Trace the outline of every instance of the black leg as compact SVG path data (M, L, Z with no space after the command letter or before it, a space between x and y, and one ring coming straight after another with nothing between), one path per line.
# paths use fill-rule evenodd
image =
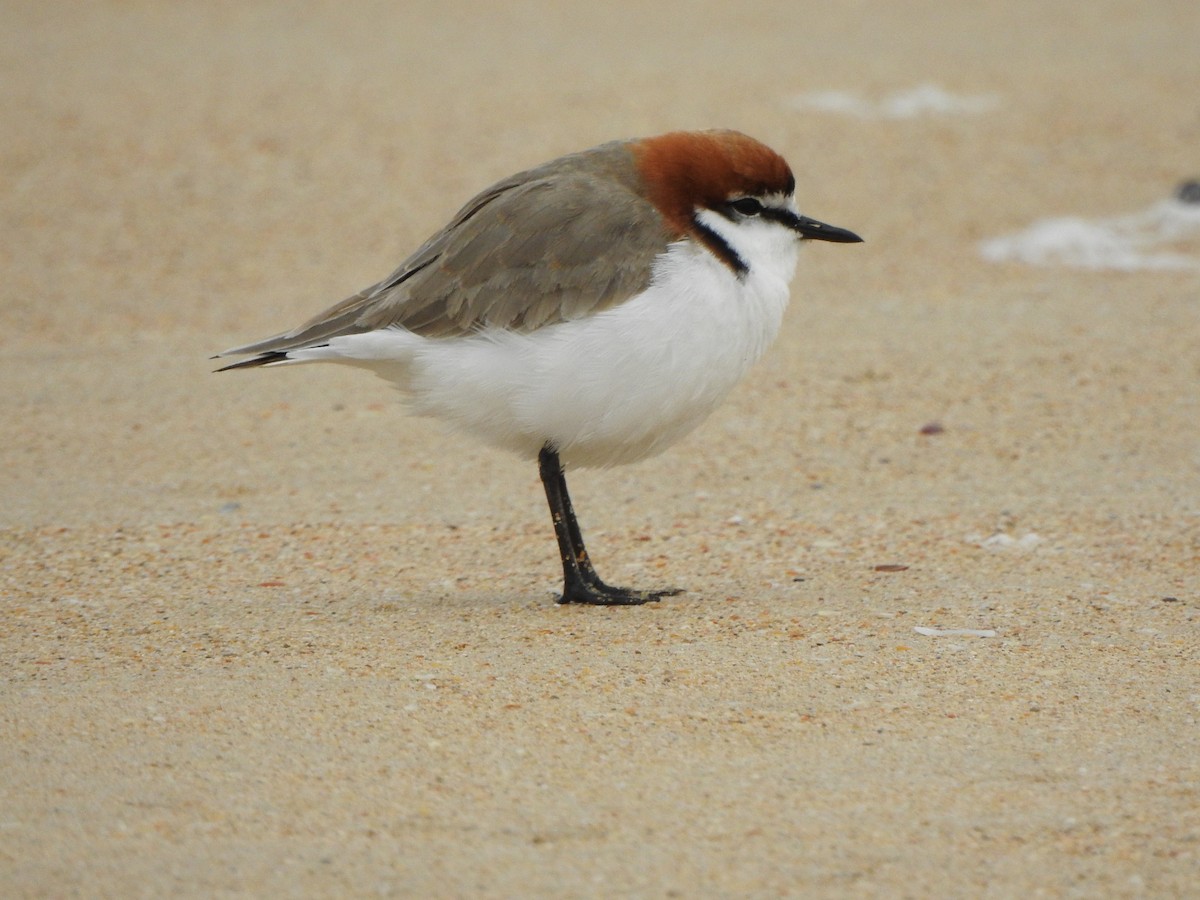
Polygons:
M547 445L539 452L539 472L546 494L551 513L564 571L564 588L559 603L582 603L596 605L638 605L677 593L678 589L644 592L609 586L600 579L590 561L568 492L565 477L557 451Z
M568 530L568 536L573 555L578 565L580 575L583 581L601 590L605 590L609 587L600 579L593 566L585 546L581 532L566 485L565 474L561 466L557 464L557 455L551 469L556 478L556 487L561 499Z

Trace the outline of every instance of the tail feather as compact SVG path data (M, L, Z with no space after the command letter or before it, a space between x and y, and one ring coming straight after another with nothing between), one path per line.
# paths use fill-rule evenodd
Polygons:
M335 362L374 369L389 368L394 364L406 366L419 346L428 340L401 329L382 329L361 333L341 334L322 342L291 346L292 341L280 342L283 346L264 347L256 349L250 346L225 351L213 357L242 356L248 357L218 368L217 372L246 368L253 368L316 362Z
M255 368L289 361L289 353L281 351L271 351L224 366L214 371L220 372L244 368ZM211 358L215 359L226 354L220 354Z

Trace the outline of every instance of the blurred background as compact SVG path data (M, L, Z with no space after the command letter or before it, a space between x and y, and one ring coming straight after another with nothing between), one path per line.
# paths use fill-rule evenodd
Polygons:
M1200 172L1200 5L1195 0L530 2L197 2L0 0L0 733L0 883L13 895L510 896L1189 896L1196 884L1196 677L1200 519L1200 236L1195 205L1172 197ZM707 424L667 454L634 467L572 475L572 491L597 562L615 583L682 584L689 592L635 612L555 608L556 553L535 467L405 416L385 383L332 367L211 374L213 352L288 328L384 276L470 196L501 176L613 138L715 126L743 129L791 161L802 211L863 235L864 245L806 247L779 342Z
M1092 377L1063 363L1052 345L1072 330L1103 341L1181 339L1130 292L1197 293L1187 270L1144 276L983 260L979 242L1017 233L1048 217L1075 216L1092 221L1144 211L1200 172L1199 11L1192 2L1013 3L857 2L830 4L788 2L620 4L564 3L6 3L0 111L8 125L0 139L4 340L9 346L5 453L9 517L25 522L90 504L109 517L119 500L131 513L190 517L222 506L195 472L235 466L290 466L264 447L295 446L294 432L327 427L335 404L357 411L395 398L355 372L206 377L205 355L286 328L384 275L474 192L507 173L610 139L694 127L738 127L780 150L796 169L801 209L864 234L869 244L852 252L808 253L794 289L795 306L780 346L723 427L744 437L731 455L753 453L765 422L750 407L764 385L790 380L793 408L788 441L813 444L803 473L823 482L846 449L839 441L822 461L821 436L851 428L890 429L887 410L925 398L899 425L907 442L913 428L960 413L970 428L1000 430L1012 349L1045 341L1051 381ZM855 379L870 421L834 421L808 412ZM993 359L993 371L959 393L992 395L990 422L963 410L954 374L982 357ZM369 483L344 484L342 472L321 489L361 498L367 519L385 514ZM78 492L51 471L28 472L22 462L44 451L62 453ZM453 456L457 447L389 410L387 428L402 445L413 429ZM108 434L114 411L138 394L138 433ZM1195 234L1184 229L1167 250L1200 259ZM466 447L467 465L491 466L492 455ZM267 495L261 515L291 517ZM1055 290L1081 305L1042 303ZM251 418L237 418L242 396L257 409ZM717 453L714 442L691 439L688 448ZM175 410L190 410L191 428L180 430ZM360 420L342 415L349 444ZM252 490L250 472L228 491ZM282 402L296 409L267 423ZM894 455L886 446L857 454Z

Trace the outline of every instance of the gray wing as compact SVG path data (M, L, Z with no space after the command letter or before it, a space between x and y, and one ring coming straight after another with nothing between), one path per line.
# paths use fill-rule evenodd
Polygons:
M643 290L649 283L652 263L671 236L662 216L639 194L625 143L614 143L562 158L497 183L468 202L442 231L432 237L385 280L331 307L295 330L219 354L279 354L336 337L397 325L430 338L460 335L488 326L527 331L616 306Z

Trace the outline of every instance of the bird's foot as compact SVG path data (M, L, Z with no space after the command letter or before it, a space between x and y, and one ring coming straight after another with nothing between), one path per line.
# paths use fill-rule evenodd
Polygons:
M567 586L557 603L562 604L574 603L592 605L633 606L657 601L664 597L682 593L684 589L672 588L659 590L641 591L607 585L597 579L595 582L578 582Z

